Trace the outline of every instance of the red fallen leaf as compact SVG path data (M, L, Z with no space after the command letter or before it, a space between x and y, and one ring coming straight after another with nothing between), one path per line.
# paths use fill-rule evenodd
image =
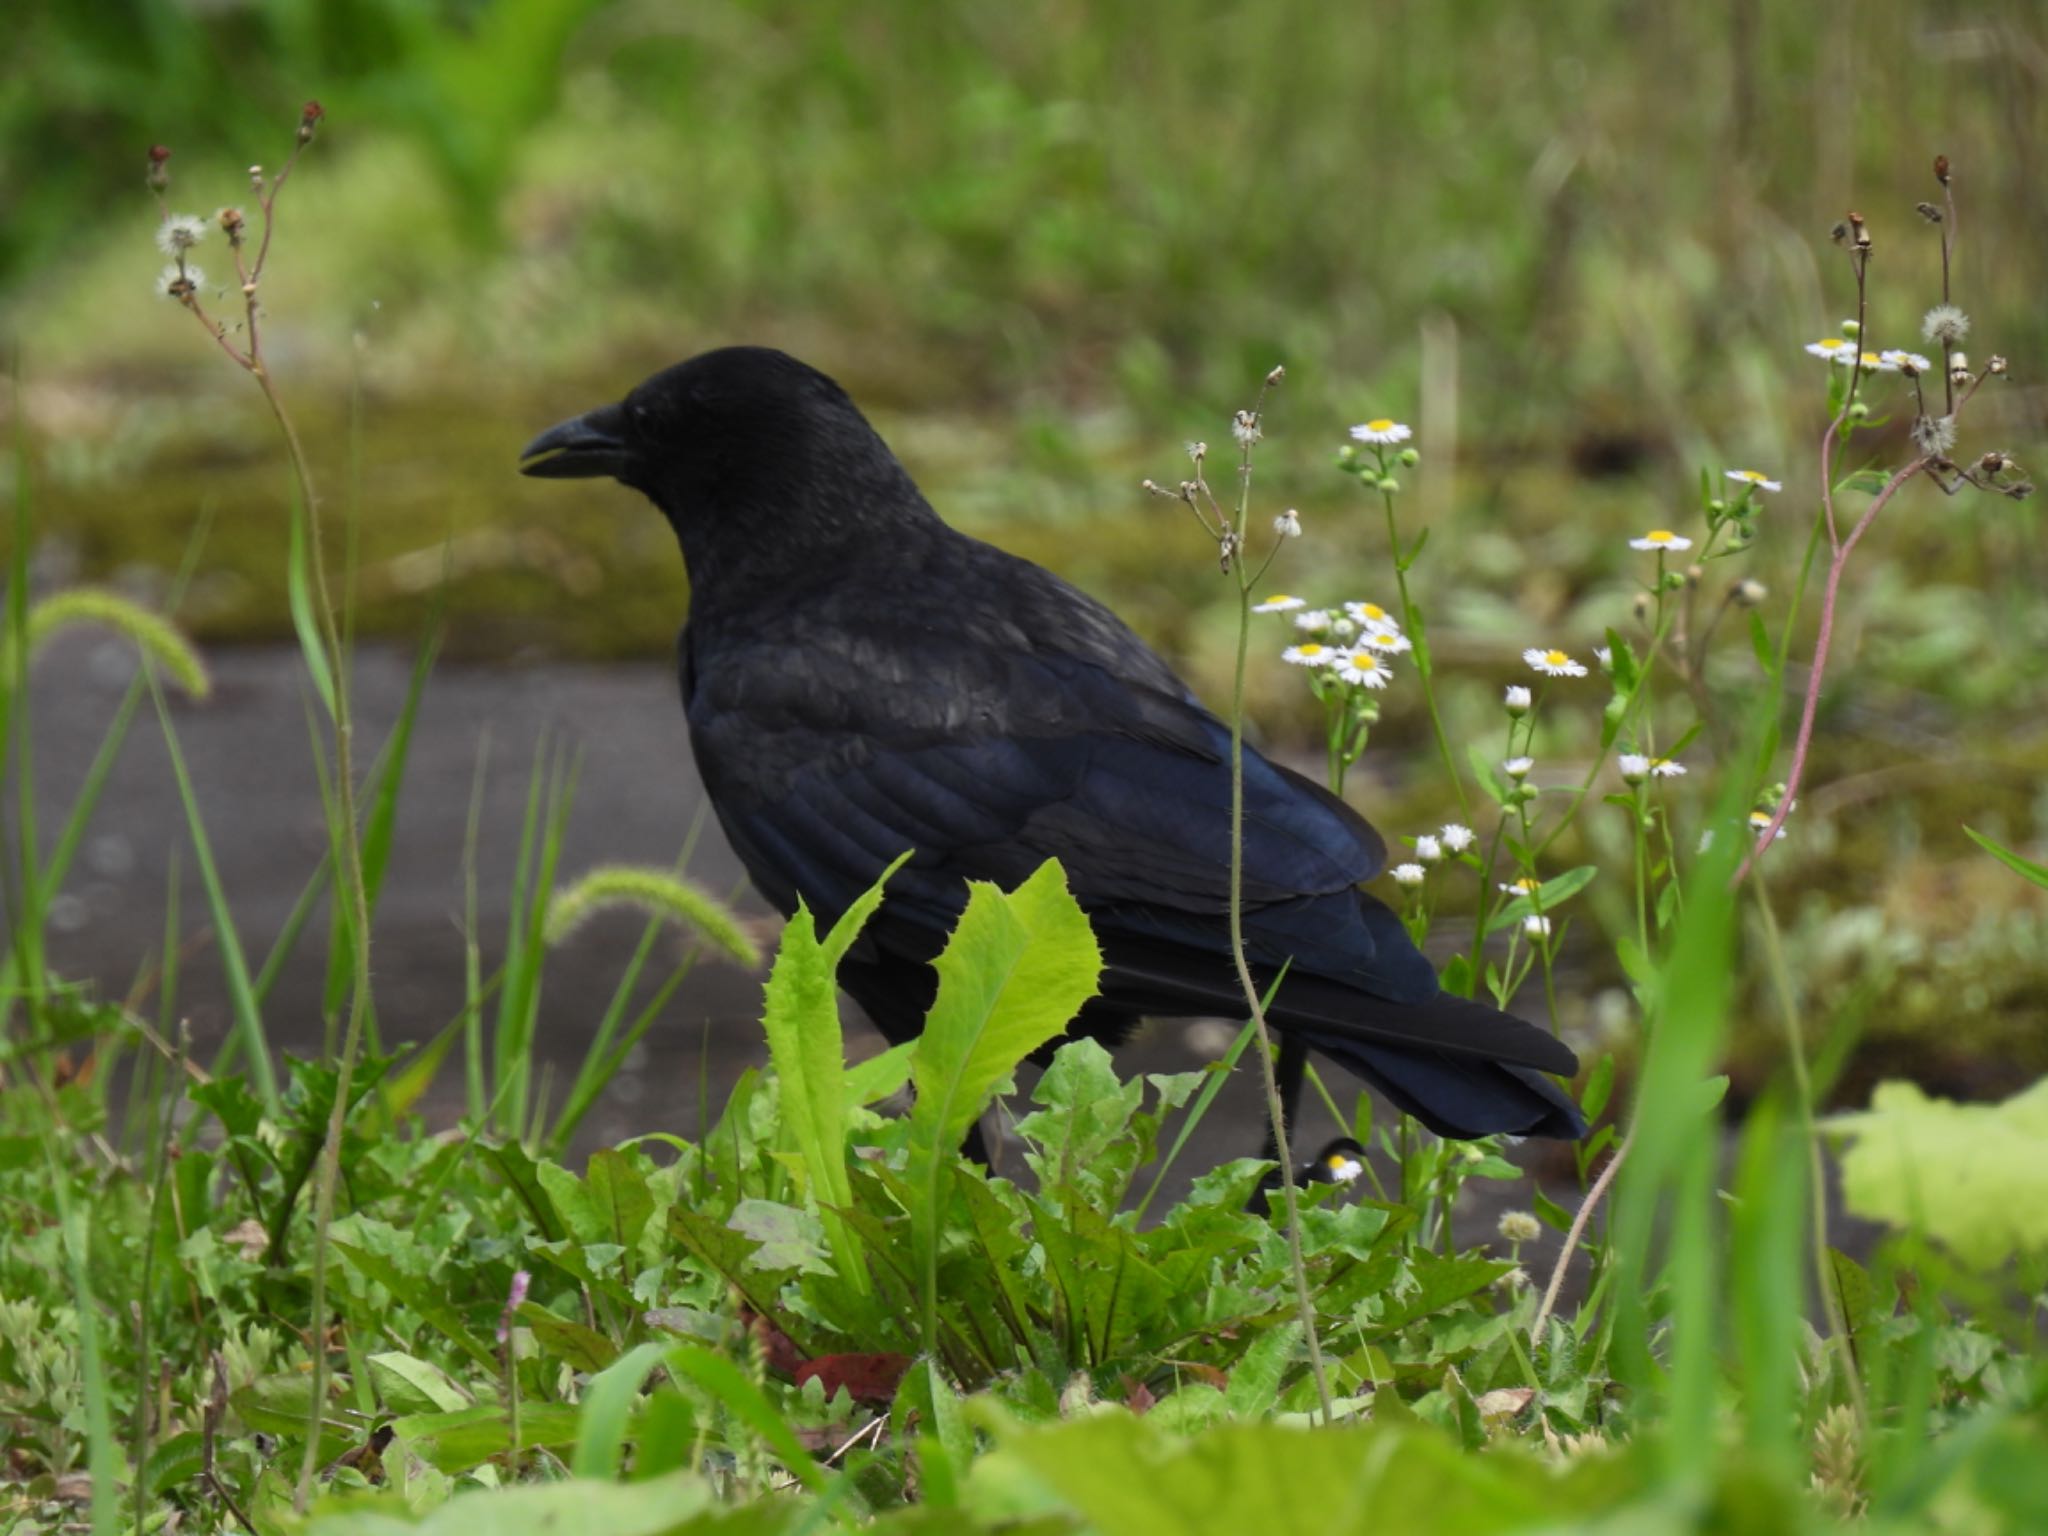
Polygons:
M912 1363L910 1357L894 1352L838 1353L819 1357L795 1367L794 1380L799 1387L812 1379L820 1380L829 1399L843 1387L855 1402L884 1405L892 1402L897 1387Z
M804 1357L791 1339L772 1322L743 1303L739 1309L740 1320L762 1347L768 1367L777 1373L786 1376L799 1372L804 1364Z
M1229 1376L1216 1366L1200 1362L1179 1361L1174 1363L1176 1371L1185 1378L1212 1386L1220 1391L1227 1390L1229 1383Z
M1125 1394L1125 1404L1134 1415L1143 1415L1156 1405L1156 1397L1143 1382L1125 1374L1121 1379Z

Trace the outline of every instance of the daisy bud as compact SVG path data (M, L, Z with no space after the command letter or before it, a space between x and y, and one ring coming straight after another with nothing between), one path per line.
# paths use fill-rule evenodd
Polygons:
M1378 482L1378 486L1383 492L1391 495L1399 492L1401 487L1397 479L1391 476L1382 476Z
M1290 508L1274 520L1274 527L1277 534L1285 538L1297 538L1301 536L1302 529L1297 510Z
M1527 715L1532 706L1532 691L1526 686L1512 685L1506 688L1504 703L1506 711L1512 718L1520 718Z
M1541 1233L1541 1226L1536 1216L1526 1211L1508 1211L1501 1216L1498 1223L1498 1234L1506 1241L1518 1244L1535 1240Z
M1933 167L1934 174L1938 182L1944 186L1948 186L1950 179L1950 163L1946 154L1939 154L1934 158Z
M1533 766L1533 758L1528 756L1519 756L1505 761L1502 766L1504 771L1510 779L1519 781L1527 777Z
M1437 837L1426 834L1417 837L1415 844L1416 857L1425 864L1432 864L1440 861L1444 856L1444 851L1441 843Z
M1549 918L1540 914L1532 914L1524 919L1522 925L1524 934L1532 938L1547 938L1551 932L1551 923Z
M1619 770L1624 783L1631 785L1639 785L1649 777L1650 765L1648 758L1640 754L1621 754L1618 759Z
M297 133L297 142L301 147L312 142L318 124L325 115L325 110L317 100L308 100L303 107Z
M1854 339L1860 337L1861 329L1860 323L1853 319L1844 319L1838 328L1843 337Z
M2004 375L2007 371L2008 365L2007 360L2001 356L1995 354L1987 362L1985 369L1986 375L1995 376Z
M1396 883L1405 887L1414 887L1422 884L1426 875L1424 867L1420 863L1405 862L1395 866L1391 872L1392 876Z
M1697 585L1704 575L1704 567L1696 562L1686 568L1684 574L1685 582L1689 585Z
M1402 449L1398 457L1400 463L1405 467L1415 467L1419 462L1419 451L1411 447Z
M248 169L251 191L260 197L263 191L263 169L260 164L252 164Z

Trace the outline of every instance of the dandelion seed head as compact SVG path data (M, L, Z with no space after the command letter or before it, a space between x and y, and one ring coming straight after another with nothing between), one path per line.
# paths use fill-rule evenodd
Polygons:
M208 221L192 214L171 214L161 219L155 235L155 243L161 254L175 259L196 246L209 231Z
M1953 304L1942 304L1930 308L1923 317L1922 328L1923 337L1927 342L1955 347L1966 339L1971 327L1970 319L1963 310Z

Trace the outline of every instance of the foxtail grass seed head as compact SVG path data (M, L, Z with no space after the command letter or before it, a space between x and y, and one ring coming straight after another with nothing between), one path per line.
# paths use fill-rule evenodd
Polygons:
M1274 519L1274 528L1277 535L1284 538L1299 538L1302 533L1302 527L1297 509L1290 508Z
M1518 719L1527 715L1532 707L1532 693L1528 687L1520 685L1510 685L1505 688L1504 707L1509 717Z
M1947 345L1952 348L1960 344L1966 339L1971 327L1970 319L1964 311L1952 304L1941 304L1930 308L1924 316L1922 326L1923 339L1931 343Z
M1916 418L1911 429L1912 440L1917 450L1925 457L1946 458L1952 452L1956 441L1956 425L1952 414L1933 417L1923 416Z
M1397 884L1406 887L1420 886L1425 881L1426 871L1422 863L1404 862L1394 866L1391 872L1392 877Z
M1476 839L1476 834L1471 827L1456 823L1448 823L1441 828L1438 835L1444 847L1454 854L1463 853L1472 847Z
M1536 1240L1541 1234L1541 1224L1534 1214L1524 1211L1507 1211L1499 1219L1497 1230L1501 1238L1511 1243L1520 1244Z
M1414 850L1418 860L1426 865L1440 862L1444 856L1443 846L1438 837L1428 834L1423 834L1416 837Z

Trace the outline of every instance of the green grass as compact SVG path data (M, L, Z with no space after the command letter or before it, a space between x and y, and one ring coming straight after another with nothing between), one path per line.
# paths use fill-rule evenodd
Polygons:
M0 1530L237 1530L371 1536L413 1527L604 1530L1701 1530L2034 1531L2043 1521L2041 1095L1958 1109L1891 1085L1853 1118L1824 1112L1905 1068L2001 1091L2040 1074L2048 936L2038 886L2044 578L2033 506L1912 486L1852 564L1817 758L1785 846L1732 892L1743 817L1773 796L1814 630L1810 550L1827 368L1800 353L1850 296L1824 230L1848 195L1879 229L1872 339L1909 341L1939 250L1910 214L1937 147L1963 168L1960 295L2019 378L1966 419L1967 443L2036 458L2041 109L2024 68L2040 22L2016 2L1958 20L1894 0L1849 10L1510 14L1469 2L1392 16L1291 4L1160 21L1157 10L755 6L693 12L527 0L462 17L393 4L208 13L137 0L123 18L33 2L15 28L51 90L0 93L0 151L34 172L0 243L21 348L0 695L7 814L0 840ZM430 668L442 650L663 654L685 593L666 531L626 494L594 493L570 518L510 473L529 431L708 341L776 340L842 373L954 518L1109 594L1216 699L1234 675L1237 597L1179 508L1138 497L1284 360L1249 529L1296 505L1308 531L1272 575L1318 602L1395 599L1414 647L1384 696L1282 665L1286 617L1251 620L1251 724L1359 779L1398 852L1454 814L1482 836L1389 895L1419 938L1457 950L1446 984L1557 1019L1587 1058L1577 1093L1596 1130L1565 1179L1539 1187L1499 1143L1444 1144L1363 1102L1330 1106L1375 1153L1372 1196L1314 1185L1293 1228L1243 1209L1261 1166L1225 1163L1170 1207L1147 1203L1229 1068L1124 1081L1098 1046L1064 1047L1016 1121L1027 1177L995 1178L951 1155L961 1130L1088 992L1098 957L1058 870L974 896L922 1041L846 1068L831 975L861 919L785 930L762 1001L771 1070L747 1073L695 1141L664 1124L570 1166L569 1137L698 962L650 971L665 923L735 952L747 936L678 869L561 878L575 743L496 769L529 775L518 827L469 823L464 1007L431 1029L380 1017L360 978ZM133 719L164 677L204 682L186 636L292 638L304 654L329 847L267 956L236 933L181 761L172 758L206 911L167 904L155 1020L49 970L43 930ZM211 208L310 93L330 114L284 208L264 335L328 496L321 544L257 400L147 288L146 201L113 199L137 143L175 138L173 205ZM59 621L109 624L146 658L55 838L36 836L31 664ZM651 913L565 1089L536 1057L537 998L579 903L617 898ZM1753 575L1771 596L1719 626L1695 677L1675 664L1686 594L1625 541L1650 526L1755 542L1710 566L1700 602ZM342 751L355 643L427 634L391 736ZM273 1051L272 984L302 950L325 956L324 1049L306 1062ZM175 1021L188 966L223 965L236 1025L224 1055L196 1061ZM1512 1182L1539 1226L1462 1247L1450 1219L1470 1179ZM1504 718L1525 645L1615 656ZM1351 421L1385 411L1415 422L1420 461L1330 457ZM478 932L477 846L517 845L506 933ZM64 567L165 571L162 610L76 591ZM1787 482L1781 498L1717 506L1721 469L1747 462ZM1622 750L1679 754L1687 778L1618 784L1606 760ZM1865 1263L1829 1247L1834 1203L1883 1227ZM1904 461L1903 419L1863 430L1847 470ZM460 1123L428 1126L415 1108L442 1073L463 1080Z

